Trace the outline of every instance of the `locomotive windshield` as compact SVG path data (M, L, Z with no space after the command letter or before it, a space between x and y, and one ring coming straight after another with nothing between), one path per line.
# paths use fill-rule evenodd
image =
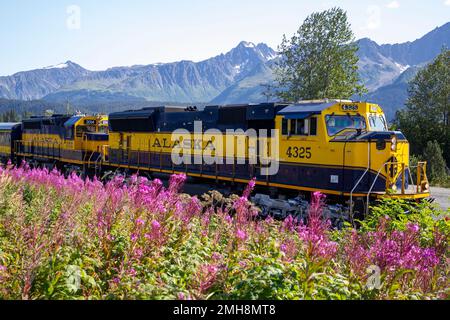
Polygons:
M329 136L333 136L346 129L362 129L362 130L366 129L366 122L364 117L359 115L355 116L347 115L327 115L326 117L327 129Z
M370 130L373 131L388 131L387 124L385 119L383 115L371 115L369 116L369 120Z
M108 126L106 125L100 125L98 128L98 132L101 133L108 133Z

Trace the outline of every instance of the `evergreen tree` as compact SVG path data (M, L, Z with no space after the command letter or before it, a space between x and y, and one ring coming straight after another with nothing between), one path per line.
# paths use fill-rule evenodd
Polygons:
M354 41L354 36L345 11L340 8L333 8L328 10L308 16L295 35L289 41L285 35L279 48L281 59L277 66L275 73L279 88L277 94L282 100L293 102L300 100L331 98L349 98L355 94L361 94L365 92L364 86L360 85L357 65L358 59L356 53L358 49Z
M423 154L425 149L430 141L436 140L443 150L443 155L448 167L450 163L450 54L450 50L445 50L429 65L420 71L410 83L408 91L409 95L405 110L398 112L396 120L400 128L410 141L412 153L418 155Z
M11 110L4 112L0 117L0 121L3 122L17 122L20 120L18 115L14 109L11 109Z
M428 141L425 149L423 153L424 158L427 160L427 175L431 182L437 184L445 182L447 179L448 171L441 147L437 141Z

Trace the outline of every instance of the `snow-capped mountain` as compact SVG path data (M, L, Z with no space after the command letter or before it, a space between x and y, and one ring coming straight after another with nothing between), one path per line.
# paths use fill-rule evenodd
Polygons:
M187 102L210 101L235 82L243 78L257 66L265 63L276 56L276 52L265 44L255 44L243 41L238 46L226 53L200 62L187 61L139 66L110 68L104 71L89 71L70 61L56 65L26 72L22 72L6 77L0 77L0 97L25 100L47 98L51 100L73 96L75 91L99 91L118 92L133 96L155 101L174 101Z
M13 75L12 76L0 77L0 97L10 99L16 99L25 100L38 99L43 97L58 90L62 87L73 83L82 77L86 76L91 72L70 61L67 62L53 66L29 71L20 72Z
M263 43L257 44L243 41L230 51L200 62L186 61L110 68L104 71L90 71L70 61L41 69L17 73L11 76L0 77L0 98L25 100L38 99L55 102L85 103L91 101L116 102L117 99L130 102L143 101L166 101L183 103L208 102L220 104L235 103L262 102L268 99L262 94L266 89L265 85L274 81L273 69L278 56L276 51ZM391 118L396 110L403 106L406 96L406 80L412 78L417 71L436 57L443 47L450 47L450 22L411 42L380 45L367 38L358 40L359 71L362 80L369 90L367 98L374 102L380 102Z

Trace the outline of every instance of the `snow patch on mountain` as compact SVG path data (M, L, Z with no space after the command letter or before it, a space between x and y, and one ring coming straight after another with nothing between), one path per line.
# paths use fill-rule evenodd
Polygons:
M256 46L254 43L250 42L243 42L243 45L248 48L255 48Z
M409 67L410 69L410 65L403 65L399 63L396 62L395 65L399 68L400 72L401 73L402 73L408 69Z
M69 67L67 63L61 63L56 65L46 67L42 68L45 70L54 69L61 69Z

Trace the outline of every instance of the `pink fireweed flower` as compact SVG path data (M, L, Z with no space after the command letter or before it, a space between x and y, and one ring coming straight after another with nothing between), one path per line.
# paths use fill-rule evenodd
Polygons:
M137 273L135 269L133 268L131 268L128 272L128 273L130 276L135 277Z
M145 224L145 221L142 219L138 218L137 220L136 218L136 225L141 226Z
M136 174L134 174L130 177L129 182L131 184L137 184L138 180L138 175Z
M274 218L272 216L268 216L265 220L266 223L270 225L271 224L275 222Z
M230 224L232 223L233 219L229 214L226 214L225 217L225 221Z
M312 258L318 258L331 259L336 254L338 246L337 244L329 240L328 233L330 226L330 221L323 221L322 216L325 196L319 192L314 192L308 214L308 223L306 226L302 224L298 227L298 236L304 241L306 245L307 254Z
M258 211L249 203L248 199L255 185L255 179L252 179L247 186L242 196L236 200L233 204L233 208L235 209L236 213L236 220L239 225L245 224L252 220L258 215Z
M158 221L154 220L153 220L151 224L153 232L154 231L159 231L161 227L160 223Z
M245 190L244 189L243 197L247 199L248 199L250 195L254 189L256 185L256 178L252 178L254 179L250 180Z
M409 223L407 225L408 230L414 233L415 233L419 232L420 228L417 224Z
M204 293L212 287L216 281L219 270L219 268L215 265L207 264L205 264L200 266L198 271L196 275L197 280L199 284L199 292Z
M254 228L257 234L261 234L263 233L265 229L263 224L261 223L256 223L255 226L255 228Z
M155 191L155 195L160 192L163 187L163 184L161 180L159 179L154 179L153 181L152 179L151 186L154 191Z
M154 220L151 223L151 232L145 234L144 236L146 240L151 241L159 241L161 237L161 225L158 221Z
M440 260L436 254L436 250L433 248L424 248L421 253L420 268L423 269L432 269L436 267L439 264Z
M133 233L132 235L131 233L130 239L132 242L136 242L138 238L137 234Z
M390 220L382 218L375 232L358 234L357 231L353 231L348 245L345 249L346 255L352 269L359 277L364 277L366 268L370 265L376 265L380 267L383 272L394 273L400 270L412 270L416 271L414 278L416 285L424 289L428 287L433 277L435 267L439 264L440 260L435 248L423 248L420 246L419 227L413 224L409 224L404 232L394 231L391 232L389 226Z
M202 225L204 226L208 226L210 222L210 218L209 215L204 215L206 216L202 217L201 222L202 220Z
M134 257L138 259L142 257L143 255L143 250L140 248L136 248L134 252Z
M237 228L236 235L236 236L239 240L244 241L247 239L247 235L245 231L238 229Z
M208 265L207 269L208 271L208 273L213 274L217 273L218 269L215 265Z
M176 202L174 206L174 215L178 217L181 217L181 219L186 221L190 219L189 218L187 214L185 214L184 205L180 202Z
M216 252L214 252L211 257L212 259L218 261L222 259L222 255L220 253Z
M292 215L290 215L283 221L282 228L285 231L290 231L290 232L294 231L297 224Z
M184 208L184 212L185 211L187 216L192 218L200 213L203 207L199 199L195 196L191 198L186 208Z
M183 185L187 178L188 177L184 174L179 174L177 175L172 175L169 182L169 191L172 193L176 193L180 191Z

